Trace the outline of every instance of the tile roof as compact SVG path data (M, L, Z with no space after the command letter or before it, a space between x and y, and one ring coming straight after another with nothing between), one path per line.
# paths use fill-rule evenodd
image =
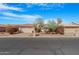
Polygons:
M64 28L79 28L79 25L71 24L64 24L64 26L63 24Z
M33 24L18 24L14 25L16 24L6 25L1 25L0 23L0 27L8 27L6 26L15 27L28 27L32 28L33 26ZM66 24L65 23L64 28L79 28L79 25L76 25Z
M33 27L33 25L31 24L22 24L18 26L22 27Z
M9 25L0 25L0 27L5 27L9 26L10 27L33 27L33 25L31 24L18 24L14 25L16 24L13 24Z

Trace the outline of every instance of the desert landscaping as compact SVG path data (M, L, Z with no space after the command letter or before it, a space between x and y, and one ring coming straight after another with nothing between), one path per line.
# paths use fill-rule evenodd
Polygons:
M57 21L51 20L50 20L46 23L48 24L44 23L43 19L39 18L37 19L36 20L34 24L10 24L6 25L8 24L3 25L5 24L0 24L0 37L4 36L8 36L9 38L9 36L18 37L52 37L57 36L59 37L64 36L62 37L67 36L79 36L79 25L73 24L64 24L63 26L62 21L60 18L57 18Z

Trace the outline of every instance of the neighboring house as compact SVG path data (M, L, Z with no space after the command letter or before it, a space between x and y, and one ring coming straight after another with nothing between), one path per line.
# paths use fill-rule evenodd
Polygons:
M5 31L6 27L7 26L0 25L0 32L6 32L6 29Z
M65 34L74 35L79 35L79 25L75 25L69 24L68 25L64 25L64 32Z
M22 24L20 25L19 26L19 30L20 30L24 33L32 33L32 32L34 29L32 24Z
M15 33L19 31L19 27L15 25L0 25L0 33L4 33L2 32L6 33L4 32L8 33L6 32L11 33Z
M24 33L33 33L31 32L35 29L33 29L33 25L31 24L18 24L16 25L13 24L9 25L0 25L0 32L6 32L6 28L9 27L15 29L13 28L18 28L19 29L18 32L19 30L22 31Z

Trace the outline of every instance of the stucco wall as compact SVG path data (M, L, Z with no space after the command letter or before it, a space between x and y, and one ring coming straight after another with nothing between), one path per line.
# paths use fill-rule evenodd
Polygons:
M64 28L64 35L79 35L79 28ZM22 27L18 28L25 33L33 33L31 32L35 29L34 28Z
M79 28L64 28L64 33L68 35L79 35Z
M34 28L30 28L23 27L19 28L22 32L27 33L32 33L33 29Z

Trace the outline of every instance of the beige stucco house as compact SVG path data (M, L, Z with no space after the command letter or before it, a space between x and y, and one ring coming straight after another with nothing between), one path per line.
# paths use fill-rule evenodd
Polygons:
M20 25L19 26L19 30L20 30L24 33L32 33L32 32L34 29L32 24L22 24Z
M73 36L79 35L79 25L66 24L64 26L64 31L65 35L75 35Z

